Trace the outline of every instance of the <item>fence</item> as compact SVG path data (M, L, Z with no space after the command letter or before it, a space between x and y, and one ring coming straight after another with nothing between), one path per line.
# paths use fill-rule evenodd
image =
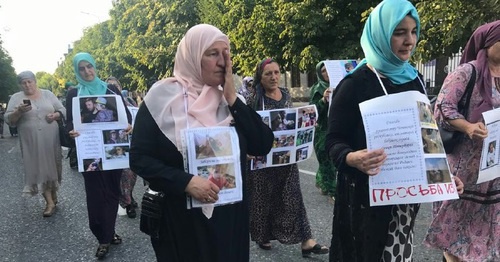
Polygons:
M451 57L443 57L435 59L426 63L422 63L420 62L416 64L416 67L423 76L429 95L434 95L438 93L442 85L447 74L455 70L459 64L462 54L462 50L461 47L458 53L454 53Z

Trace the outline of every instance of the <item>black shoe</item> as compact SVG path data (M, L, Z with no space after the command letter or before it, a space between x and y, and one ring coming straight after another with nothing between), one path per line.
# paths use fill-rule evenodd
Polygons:
M107 254L109 251L110 244L100 244L98 247L98 248L95 255L99 260L104 259Z
M122 238L118 235L115 233L112 240L111 239L111 244L116 245L121 244L122 242Z
M128 217L131 218L136 218L137 214L134 206L132 204L127 206L126 207L126 212Z

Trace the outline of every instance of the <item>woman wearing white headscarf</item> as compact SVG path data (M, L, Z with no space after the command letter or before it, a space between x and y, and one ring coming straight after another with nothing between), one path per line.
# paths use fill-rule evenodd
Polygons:
M207 218L199 208L186 209L186 193L204 203L215 203L218 199L219 187L207 179L184 172L180 138L181 130L190 127L234 126L239 137L241 171L245 182L246 154L265 155L271 150L274 136L270 128L263 123L260 116L237 97L232 76L232 64L229 53L229 39L220 30L210 25L202 24L191 27L179 44L175 58L174 77L161 80L154 84L141 105L136 118L130 154L131 169L150 183L150 188L165 194L165 200L161 208L162 214L158 238L152 236L151 240L158 261L194 261L199 262L249 261L249 223L248 206L245 185L243 181L243 200L237 203L215 207L211 219Z

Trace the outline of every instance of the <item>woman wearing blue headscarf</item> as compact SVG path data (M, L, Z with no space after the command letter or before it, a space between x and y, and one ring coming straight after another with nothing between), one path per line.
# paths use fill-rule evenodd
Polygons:
M424 93L424 86L416 69L408 63L415 49L420 29L420 23L417 11L411 3L405 0L384 0L373 9L366 22L361 39L361 45L366 57L355 69L339 83L329 111L329 128L326 140L326 149L338 170L337 191L333 221L333 234L330 252L330 261L411 261L413 250L413 228L419 205L411 204L370 207L369 198L368 177L379 174L381 166L387 157L383 149L367 151L364 128L359 107L361 102L385 95L382 83L389 94L415 90Z
M82 172L84 178L87 204L89 223L89 227L99 243L95 256L99 259L104 258L108 252L111 244L119 244L123 241L115 232L115 225L121 191L120 184L122 169L115 170ZM73 59L73 65L76 78L79 84L73 89L69 91L66 98L67 112L72 112L72 108L73 98L78 96L91 95L100 96L98 95L113 94L121 96L120 92L116 86L107 84L98 77L94 58L89 53L77 53ZM67 120L67 126L70 136L74 138L79 135L78 131L73 129L73 115L68 113ZM129 124L132 119L130 112L125 108ZM121 101L125 104L123 97ZM130 124L127 131L131 129Z

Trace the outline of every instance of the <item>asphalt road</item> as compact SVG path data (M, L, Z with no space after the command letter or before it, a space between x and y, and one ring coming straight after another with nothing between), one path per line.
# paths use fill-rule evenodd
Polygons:
M6 139L0 139L0 189L2 196L0 203L0 261L9 262L33 262L38 261L53 262L95 261L94 255L97 243L88 226L83 178L79 173L70 169L67 158L63 162L63 179L59 195L59 203L55 214L49 218L43 218L44 202L41 196L26 198L21 197L23 185L23 170L18 139L5 135ZM314 157L298 164L301 171L301 187L313 234L319 243L329 245L331 237L331 230L333 203L328 197L321 195L315 187L315 178L313 174L318 166ZM139 231L139 218L131 219L126 216L118 216L116 230L124 239L123 244L112 247L105 261L127 262L132 261L156 261L147 235ZM255 243L250 243L251 262L270 261L328 261L328 255L318 255L312 258L301 258L300 244L290 245L283 245L274 241L272 250L268 251L259 249ZM431 204L423 204L416 224L415 261L440 261L441 256L439 251L426 248L421 243L430 219ZM140 201L144 187L140 178L134 191L134 197ZM8 128L4 128L4 133L8 135Z

